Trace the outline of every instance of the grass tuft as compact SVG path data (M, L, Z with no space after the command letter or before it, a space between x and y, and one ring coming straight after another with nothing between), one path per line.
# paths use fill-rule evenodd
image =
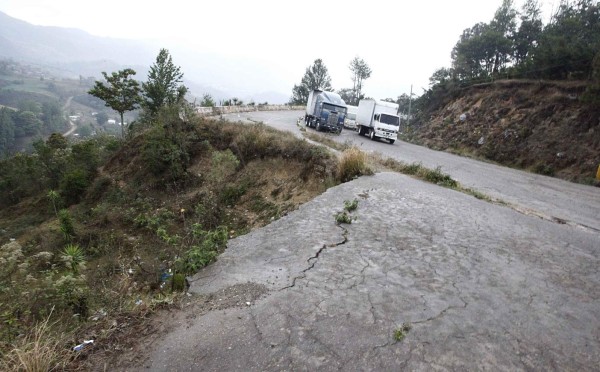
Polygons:
M338 177L341 182L347 182L363 175L373 175L373 170L368 165L368 156L362 151L355 147L351 147L343 152L338 165Z
M396 342L400 342L405 339L406 336L411 329L412 328L410 324L408 323L403 323L401 327L395 330L393 335L394 339Z
M30 333L19 340L0 362L0 369L4 371L41 371L62 370L66 367L66 363L69 359L69 350L63 347L63 342L57 338L50 330L49 318L39 323L32 329Z

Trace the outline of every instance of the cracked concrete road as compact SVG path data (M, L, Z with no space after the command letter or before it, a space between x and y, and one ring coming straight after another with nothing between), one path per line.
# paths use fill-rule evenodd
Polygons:
M191 278L191 293L213 293L244 284L266 288L266 294L243 306L213 311L192 320L184 321L158 344L140 370L170 371L201 370L213 371L322 370L598 370L600 363L600 316L599 233L536 218L453 191L393 173L381 173L336 186L299 209L265 227L232 240L217 262ZM336 225L333 216L343 209L345 200L359 199L352 224ZM412 326L405 339L397 343L393 333L406 322Z

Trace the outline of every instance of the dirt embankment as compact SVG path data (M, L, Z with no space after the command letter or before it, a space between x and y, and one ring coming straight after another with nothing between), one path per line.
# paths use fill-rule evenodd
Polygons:
M593 183L600 161L600 110L580 101L586 87L585 82L501 81L459 89L451 94L453 98L447 99L434 111L428 112L415 134L416 140L430 147L488 159L502 164L578 182Z

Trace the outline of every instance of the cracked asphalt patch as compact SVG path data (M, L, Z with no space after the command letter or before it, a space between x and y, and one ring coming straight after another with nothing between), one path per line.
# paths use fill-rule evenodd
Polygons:
M232 240L218 261L190 279L190 292L205 295L245 283L266 293L247 306L215 309L165 335L140 370L396 370L400 369L523 370L596 370L600 364L600 316L599 235L595 232L536 218L456 192L394 173L381 173L337 186L270 225ZM335 225L335 214L343 209L344 200L359 199L352 224ZM406 323L413 327L400 343L394 340L394 332Z

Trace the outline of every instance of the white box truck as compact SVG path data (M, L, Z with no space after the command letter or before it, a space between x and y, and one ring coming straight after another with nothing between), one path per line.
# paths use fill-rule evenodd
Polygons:
M399 105L394 103L368 99L359 101L358 112L356 121L358 134L367 136L374 140L381 138L387 139L392 145L397 138L400 120L397 114Z

